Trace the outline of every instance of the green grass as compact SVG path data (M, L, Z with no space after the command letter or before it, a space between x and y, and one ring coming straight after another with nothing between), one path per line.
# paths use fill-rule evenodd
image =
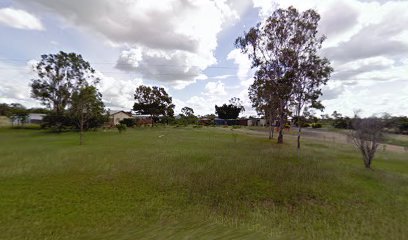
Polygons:
M385 141L383 142L390 144L406 147L408 147L408 135L396 134L386 134L385 137Z
M374 171L365 170L358 154L349 146L323 142L305 142L298 161L293 140L279 146L259 136L248 136L228 129L210 128L169 128L130 129L122 134L112 131L89 132L85 136L85 145L80 146L78 133L51 134L40 130L10 129L0 128L0 239L406 239L408 235L408 158L403 154L380 152L374 162Z

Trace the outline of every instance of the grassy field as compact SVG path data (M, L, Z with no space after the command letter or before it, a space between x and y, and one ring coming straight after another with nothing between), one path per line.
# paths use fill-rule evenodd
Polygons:
M297 159L294 142L289 141L283 145L277 145L263 137L246 135L229 129L209 128L168 128L130 129L122 134L112 131L89 132L85 136L85 145L80 146L78 133L51 134L40 130L29 130L0 128L0 239L221 239L408 239L408 160L406 154L380 152L374 162L374 171L365 170L359 156L350 146L309 140L303 144L301 159Z

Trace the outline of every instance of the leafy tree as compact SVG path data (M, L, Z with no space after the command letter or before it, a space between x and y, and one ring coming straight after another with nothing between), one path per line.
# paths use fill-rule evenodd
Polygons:
M188 107L183 107L181 110L181 111L184 116L194 116L194 110L192 108Z
M222 104L224 105L217 107L219 106L215 105L215 111L219 118L224 119L237 119L239 115L241 112L245 111L245 108L243 107L241 102L239 98L231 98L228 105L226 104Z
M36 99L40 100L42 104L51 109L53 113L54 119L58 119L62 120L67 107L70 105L73 93L84 87L88 86L90 83L95 84L101 80L95 76L95 71L88 62L83 59L81 55L74 53L66 53L61 51L56 54L41 55L41 61L35 66L38 78L32 80L31 85L31 96ZM55 122L56 125L61 125L61 123Z
M50 112L50 110L45 108L30 108L28 111L31 113L45 114L49 114Z
M118 130L120 134L125 131L127 130L127 126L124 124L117 124L115 125Z
M1 103L0 106L0 115L5 116L9 116L10 114L10 107L9 105L5 103Z
M132 118L126 118L122 120L118 123L126 125L128 127L133 127L137 124L136 119Z
M278 9L263 23L258 23L257 26L252 28L241 37L236 39L235 45L252 60L252 68L256 69L254 78L254 82L250 88L249 93L253 105L260 110L264 108L270 109L268 114L275 112L279 120L279 132L278 143L283 143L283 131L287 117L291 111L290 107L295 106L295 112L300 116L301 109L306 105L317 106L317 99L321 95L320 86L325 84L332 70L327 59L321 59L317 54L325 37L317 37L317 28L320 17L314 10L310 10L300 13L292 6L287 9Z
M170 116L174 116L174 109L175 105L172 102L172 98L167 93L164 88L155 87L157 86L152 87L141 85L136 90L134 96L135 102L133 108L133 110L140 114L149 114L153 119L153 123L161 114L165 117Z
M274 92L275 90L272 81L267 80L261 76L258 78L256 75L254 78L254 82L249 88L249 97L252 103L252 108L253 106L259 115L264 115L268 119L269 123L269 139L273 138L274 129L273 128L273 124L277 116L278 105L279 101Z
M408 117L400 117L398 122L398 127L399 133L408 133Z
M181 109L180 120L180 124L186 125L190 124L194 124L196 123L198 118L194 115L194 110L192 108L188 107L184 107Z
M86 86L79 89L72 94L71 105L69 111L74 118L75 122L79 128L80 132L80 145L84 144L83 143L83 137L84 127L88 128L88 124L93 120L100 119L104 114L104 105L102 101L102 94L98 92L95 86Z
M23 125L27 122L28 118L29 111L26 108L26 107L21 104L17 103L12 103L10 104L0 104L0 109L1 113L0 115L4 115L8 117L9 117L12 122L13 126L16 121L18 125Z

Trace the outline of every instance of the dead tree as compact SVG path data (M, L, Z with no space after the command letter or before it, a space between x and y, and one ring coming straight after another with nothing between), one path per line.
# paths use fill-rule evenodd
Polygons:
M368 118L364 119L358 118L356 117L353 121L352 125L354 129L351 133L351 135L353 142L356 147L361 153L363 157L364 164L366 168L371 169L371 165L379 144L383 137L382 130L383 132L383 124L381 119L373 117Z

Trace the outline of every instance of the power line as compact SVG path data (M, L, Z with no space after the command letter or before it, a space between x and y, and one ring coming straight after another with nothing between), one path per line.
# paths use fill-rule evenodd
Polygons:
M189 65L183 64L179 65L173 64L146 64L146 66L150 66L167 67L181 67L200 68L200 66L194 65ZM132 64L121 63L105 61L98 62L94 62L88 61L91 65L108 65L123 66L127 66ZM0 61L11 62L22 62L26 63L31 60L34 60L32 59L10 59L0 58ZM207 66L209 67L205 67L205 69L232 69L236 70L240 68L237 67L221 66Z

